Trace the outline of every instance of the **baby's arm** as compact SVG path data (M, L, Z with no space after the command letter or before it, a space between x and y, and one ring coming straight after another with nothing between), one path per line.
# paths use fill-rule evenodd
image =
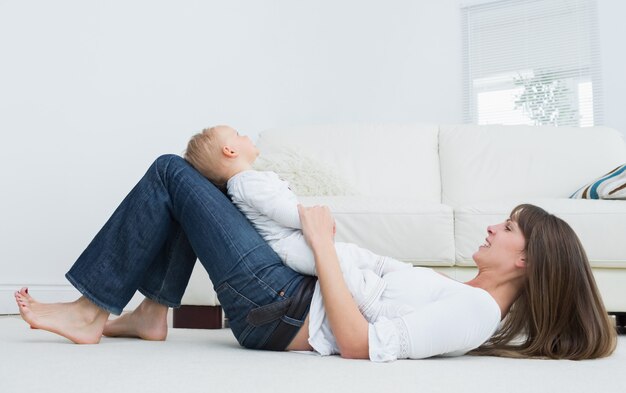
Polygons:
M250 171L245 174L238 186L237 192L239 197L251 207L285 227L301 229L301 225L297 207L298 203L296 195L290 190L286 181L280 180L276 174L272 172L262 172Z

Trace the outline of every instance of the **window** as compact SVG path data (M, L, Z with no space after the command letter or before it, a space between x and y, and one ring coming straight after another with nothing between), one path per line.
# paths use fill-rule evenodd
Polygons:
M596 3L592 0L502 0L463 7L464 57L464 80L465 122L480 124L511 124L589 126L602 124L603 119Z

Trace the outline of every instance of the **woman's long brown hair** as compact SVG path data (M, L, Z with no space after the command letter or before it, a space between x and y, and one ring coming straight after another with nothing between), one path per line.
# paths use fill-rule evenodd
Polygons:
M526 279L520 295L509 311L500 328L491 339L469 354L524 358L541 358L583 360L609 356L616 348L616 332L607 313L596 285L586 254L578 237L569 225L561 219L534 205L524 204L513 209L511 219L517 222L525 238L526 270Z

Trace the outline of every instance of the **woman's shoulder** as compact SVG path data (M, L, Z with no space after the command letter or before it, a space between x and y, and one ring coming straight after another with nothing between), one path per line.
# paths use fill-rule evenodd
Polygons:
M497 303L489 293L483 289L471 286L442 274L432 269L423 267L412 267L414 268L392 272L384 276L387 286L388 297L396 298L408 301L415 302L419 300L421 304L427 304L434 301L445 300L451 300L453 304L458 304L462 307L469 306L474 309L480 308L483 314L492 316L497 314L499 319L500 308Z

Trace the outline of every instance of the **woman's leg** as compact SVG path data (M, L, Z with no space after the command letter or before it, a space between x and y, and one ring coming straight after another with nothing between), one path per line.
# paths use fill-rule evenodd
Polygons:
M94 344L99 342L102 335L102 331L109 315L108 312L98 307L83 296L74 302L68 303L45 304L36 302L25 293L25 288L14 294L22 317L32 328L46 330L63 336L78 344Z
M171 202L167 191L163 186L161 178L166 164L160 157L151 166L142 178L126 197L68 272L65 277L85 296L98 306L118 316L138 288L145 295L157 302L172 307L178 306L194 265L196 257L180 225L171 214Z
M295 290L303 277L284 266L276 255L260 237L245 218L223 194L178 156L167 155L158 158L105 225L68 273L67 277L88 300L105 311L119 314L137 288L158 302L174 306L179 303L189 278L194 258L187 252L164 253L169 239L176 238L176 234L191 246L207 270L216 288L223 307L230 319L233 331L242 343L247 337L250 346L261 346L272 329L257 329L246 322L247 311L253 308L279 301ZM297 325L302 321L289 321Z
M161 180L170 200L170 211L175 220L179 222L190 244L211 278L222 306L229 319L231 329L242 345L250 347L261 348L278 323L279 319L270 319L261 324L255 319L251 322L248 314L251 310L267 306L272 311L275 304L287 299L297 290L304 277L284 265L280 259L227 197L178 156L164 156L157 160L161 175ZM293 320L286 317L287 323L300 326L304 320Z
M181 297L192 270L197 257L179 223L174 221L171 225L164 247L162 248L154 262L150 265L142 283L138 290L147 298L132 312L123 315L106 323L103 334L112 337L135 337L150 340L165 340L168 332L167 321L168 308L180 306Z
M155 182L158 178L155 163L119 206L67 274L67 278L85 295L77 302L48 304L38 302L30 296L25 288L15 294L22 317L33 327L51 331L79 343L98 342L103 332L108 335L129 335L126 317L106 329L101 316L111 312L119 314L137 288L130 289L125 282L122 286L115 280L128 281L134 288L136 280L141 279L139 289L147 298L138 309L141 324L134 324L131 335L154 340L164 339L167 333L166 317L168 306L178 306L192 270L196 257L180 225L161 209L155 201L160 198ZM88 316L88 323L83 323L82 316ZM77 320L82 323L68 323ZM97 314L97 318L90 316ZM98 323L91 323L92 319Z
M107 322L104 328L103 335L111 336L137 337L149 340L164 340L167 335L167 317L168 307L176 307L180 305L180 297L191 273L196 256L179 224L174 221L171 225L164 245L149 268L139 289L147 297L133 313L127 314ZM28 304L28 309L20 308L24 317L31 320L38 314L54 315L66 309L66 304L62 303L50 304L39 303L29 295L27 288L22 288L18 294L24 304ZM27 310L30 315L24 315Z

